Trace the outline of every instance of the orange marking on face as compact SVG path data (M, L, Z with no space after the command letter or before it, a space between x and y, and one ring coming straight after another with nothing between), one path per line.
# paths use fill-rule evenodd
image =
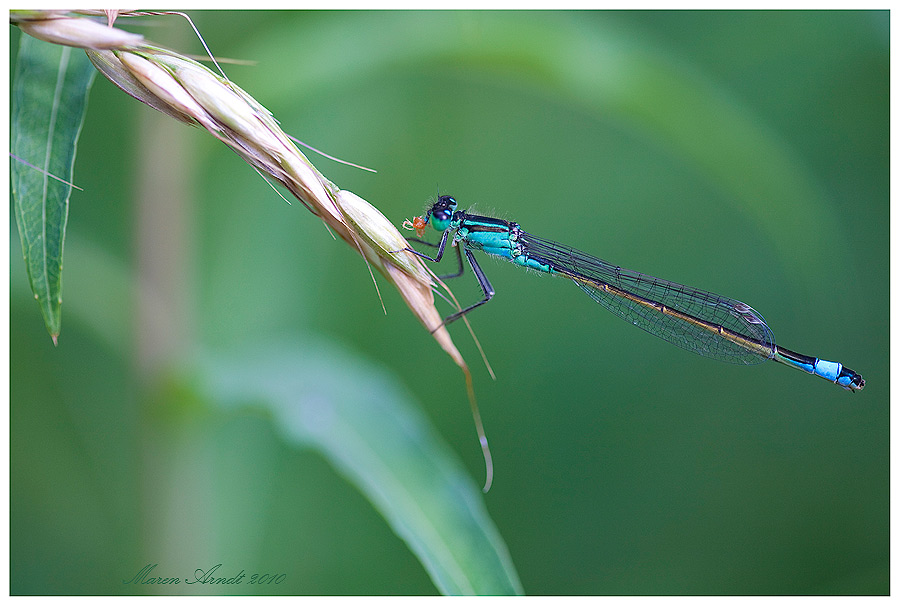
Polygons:
M426 225L426 220L422 216L418 216L413 218L413 226L416 231L418 236L420 237L424 236Z

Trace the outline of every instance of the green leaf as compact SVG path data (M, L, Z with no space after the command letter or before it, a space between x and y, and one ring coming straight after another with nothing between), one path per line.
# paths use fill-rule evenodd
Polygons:
M258 404L271 413L279 430L289 443L317 450L381 512L396 534L403 539L425 567L438 589L445 594L521 594L522 589L505 544L484 508L484 496L437 433L413 405L409 395L395 378L328 344L304 338L302 351L292 344L244 351L239 358L217 359L207 364L204 373L205 387L215 404L226 409Z
M21 35L12 91L11 122L11 182L15 213L31 288L40 307L47 329L55 341L60 332L61 312L61 280L63 249L71 185L57 179L71 183L77 142L84 119L89 88L96 72L81 50L50 44Z

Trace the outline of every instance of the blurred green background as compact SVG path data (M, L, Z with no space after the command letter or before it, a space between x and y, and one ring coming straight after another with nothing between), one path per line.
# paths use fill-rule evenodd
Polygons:
M273 112L287 132L334 155L378 169L373 175L309 154L328 179L370 201L398 226L440 192L614 263L744 300L763 314L781 345L845 364L864 375L867 388L857 395L773 363L741 368L694 356L626 325L566 282L483 260L498 295L470 319L498 378L491 381L462 323L450 330L471 367L495 462L495 485L483 499L529 594L886 594L889 588L889 14L885 12L199 12L191 14L216 56L256 61L256 65L225 64L228 75ZM209 352L234 354L285 339L301 350L323 342L390 376L407 391L478 484L484 473L461 374L380 277L386 316L360 255L336 240L300 205L287 206L247 165L205 133L182 126L131 99L98 75L79 147L66 247L62 336L54 349L28 289L17 235L11 231L10 390L11 411L10 590L15 593L131 593L148 589L120 584L147 563L159 562L162 575L188 563L286 573L286 582L257 593L346 594L424 594L436 592L427 572L364 497L316 452L292 446L264 415L208 409L182 373ZM187 25L172 16L121 25L185 53L203 54ZM478 287L470 274L451 284L460 301L475 300ZM175 593L209 593L182 586Z

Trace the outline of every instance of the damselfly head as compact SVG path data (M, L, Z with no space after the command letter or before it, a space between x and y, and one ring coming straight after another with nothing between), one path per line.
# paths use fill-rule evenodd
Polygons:
M433 219L432 224L435 229L439 231L443 231L447 229L452 220L457 207L457 202L452 196L446 195L441 195L424 217L427 224L429 216Z
M451 215L456 211L458 204L456 200L451 195L443 195L438 198L436 203L432 206L431 211L432 214L436 214L440 213L444 214Z

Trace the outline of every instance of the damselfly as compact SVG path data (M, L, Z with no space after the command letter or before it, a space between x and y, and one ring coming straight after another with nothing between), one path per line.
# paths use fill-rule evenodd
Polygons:
M493 288L471 251L479 250L527 268L568 278L603 307L636 326L673 344L701 355L736 364L756 364L770 359L829 380L850 391L862 390L866 382L859 374L840 364L797 353L776 345L773 334L761 315L748 305L736 300L625 269L569 247L527 233L516 223L457 210L458 204L452 196L442 195L423 216L415 218L411 225L421 238L428 223L443 234L439 244L413 239L438 249L435 258L408 248L411 253L434 262L440 262L449 239L457 249L459 272L448 277L460 276L463 270L461 250L465 255L484 295L481 300L447 317L443 323L449 323L490 300L494 294Z

